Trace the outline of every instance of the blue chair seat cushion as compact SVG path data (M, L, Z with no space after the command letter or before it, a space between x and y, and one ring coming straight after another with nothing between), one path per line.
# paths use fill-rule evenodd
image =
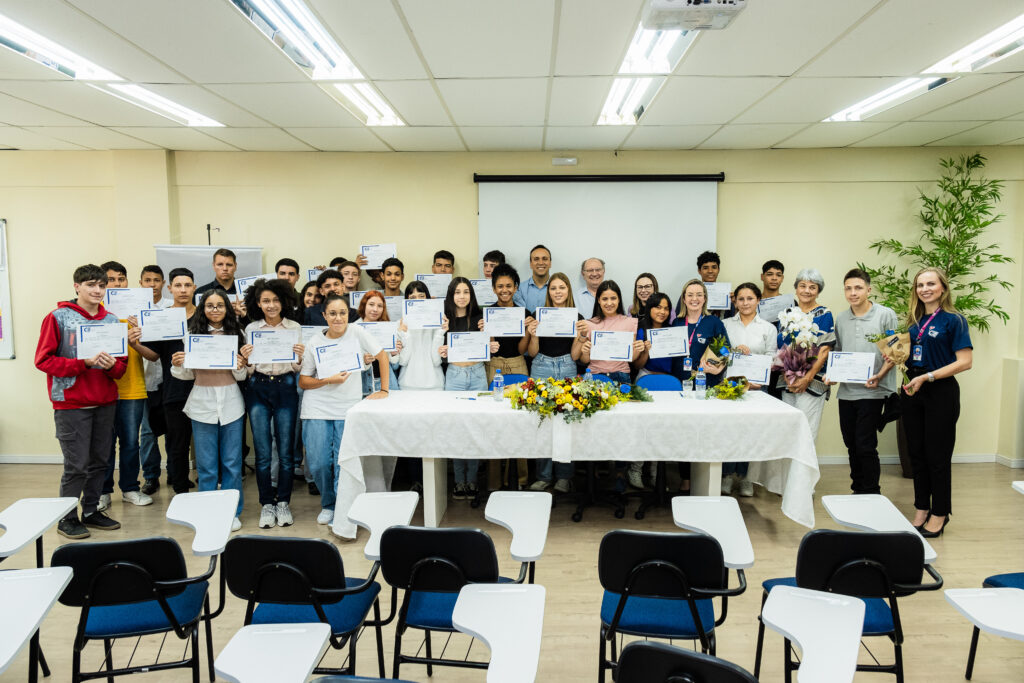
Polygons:
M692 639L697 638L698 634L687 600L681 599L630 597L627 601L617 627L617 632L633 635L646 635L654 637ZM709 634L713 632L715 619L712 599L696 600L698 614L705 633ZM605 626L610 625L619 602L620 594L605 590L601 610L601 619Z
M337 602L322 605L333 635L341 635L351 633L360 627L380 592L380 583L374 582L363 591L345 596ZM313 606L309 604L290 604L260 603L254 610L251 624L316 623L320 621ZM346 576L346 588L355 588L366 580Z
M452 616L458 596L458 592L411 591L409 597L409 604L406 616L406 625L410 627L431 630L444 630L451 631L455 630L452 621ZM498 583L514 583L513 579L499 576Z
M885 635L894 631L894 625L891 610L887 600L880 598L865 598L865 614L862 632L863 636ZM786 577L766 580L761 584L766 594L774 587L780 585L797 587L796 577Z
M1024 572L1018 573L1011 573L995 575L986 578L982 585L985 587L996 587L1024 589Z
M116 638L164 632L173 628L157 600L110 606L97 606L90 609L85 630L86 638ZM168 598L167 602L179 625L191 623L199 618L208 589L208 582L204 581L187 586L179 595Z

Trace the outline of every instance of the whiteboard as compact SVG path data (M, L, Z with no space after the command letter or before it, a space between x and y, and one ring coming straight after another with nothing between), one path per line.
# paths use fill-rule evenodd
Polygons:
M650 272L658 279L659 287L675 301L686 281L697 276L696 258L702 251L715 249L717 218L717 182L581 182L479 182L479 266L482 270L482 255L493 249L501 250L524 282L530 276L529 251L534 245L543 244L552 251L552 272L564 272L574 284L574 294L584 286L580 271L583 259L595 257L605 260L607 279L615 280L622 291L624 309L632 303L633 281L642 272Z
M7 242L7 219L0 219L0 359L14 359L13 334L9 269Z
M166 280L171 269L182 267L187 268L193 272L196 286L201 286L215 280L212 265L214 252L221 248L227 248L235 252L237 263L236 278L265 274L262 264L262 247L206 245L154 245L156 252L156 263L163 269ZM170 296L169 289L163 294Z

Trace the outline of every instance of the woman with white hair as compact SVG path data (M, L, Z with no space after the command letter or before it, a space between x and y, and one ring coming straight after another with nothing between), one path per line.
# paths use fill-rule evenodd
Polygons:
M783 401L800 409L806 415L814 440L817 436L824 405L829 392L823 380L823 372L829 351L836 345L836 338L833 315L826 306L819 304L817 300L824 288L824 281L819 270L812 268L805 268L798 273L795 279L797 305L786 309L785 314L798 313L811 320L818 330L815 343L818 348L815 360L801 375L787 379L787 373L781 373L777 387L784 389L782 395ZM778 345L780 349L785 345L784 331L778 335Z

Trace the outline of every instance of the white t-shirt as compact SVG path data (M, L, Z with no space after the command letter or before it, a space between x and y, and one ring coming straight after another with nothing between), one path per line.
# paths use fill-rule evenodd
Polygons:
M348 409L358 403L362 398L362 384L360 371L350 373L345 383L328 385L303 391L300 419L344 420ZM340 341L356 341L363 353L375 355L382 351L380 344L369 332L353 324L349 324L343 336L336 339L327 338L325 331L319 331L311 337L305 348L300 374L316 378L315 347Z

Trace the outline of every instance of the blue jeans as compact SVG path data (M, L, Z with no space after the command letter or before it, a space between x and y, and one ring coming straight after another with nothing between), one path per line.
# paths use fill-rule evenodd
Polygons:
M381 390L382 383L380 377L376 376L369 370L362 371L362 384L364 397L376 391ZM394 369L389 363L388 365L389 381L388 390L391 391L399 390L400 388Z
M741 478L746 477L749 467L749 462L726 462L722 464L722 477L733 474L738 474Z
M290 502L293 481L294 459L294 432L298 410L298 398L295 375L291 373L275 377L272 382L257 374L250 378L246 399L255 450L255 466L260 506L280 502ZM275 442L279 464L276 500L272 484L272 455ZM271 420L273 424L274 438L271 433Z
M321 493L321 508L334 510L336 501L340 469L338 459L341 441L343 436L345 420L303 419L302 428L306 459L314 480Z
M552 459L538 459L536 466L538 479L548 482L552 482L552 467L554 469L555 476L559 479L572 479L574 475L574 467L572 463L554 463Z
M192 420L192 433L195 445L199 492L218 490L218 478L220 482L220 489L234 489L239 491L239 500L235 516L240 516L243 508L242 473L243 462L242 443L244 419L240 417L229 424L210 424Z
M118 485L123 493L141 490L138 480L140 467L140 430L143 413L147 399L126 399L117 401L114 422L114 438L111 443L111 452L107 467L102 493L107 494L113 493L116 443L120 444L119 476Z
M158 480L161 472L161 456L157 436L153 431L150 425L150 410L149 399L144 404L140 433L140 456L144 480ZM158 408L162 411L162 405Z
M577 373L576 363L572 359L569 354L557 357L551 357L543 354L539 354L534 357L531 370L530 377L539 380L550 378L557 379L563 379L569 377L575 377Z
M485 367L483 363L477 363L471 366L464 366L448 365L445 380L445 391L486 391L488 387ZM456 484L476 484L478 477L479 459L453 459L454 480Z

